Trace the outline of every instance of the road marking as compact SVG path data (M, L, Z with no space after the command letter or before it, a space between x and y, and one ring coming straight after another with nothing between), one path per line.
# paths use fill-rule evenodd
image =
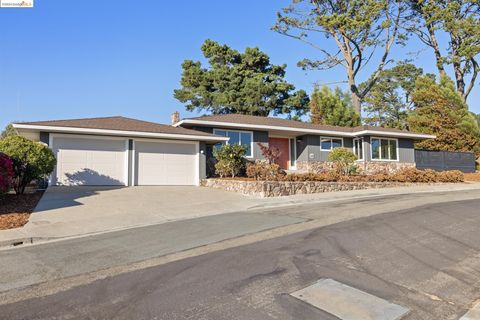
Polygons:
M341 283L331 279L321 279L314 284L291 294L294 297L312 305L343 320L399 320L409 312L409 309L389 302L383 299Z
M466 314L462 316L459 320L480 320L480 301L477 301L474 305Z

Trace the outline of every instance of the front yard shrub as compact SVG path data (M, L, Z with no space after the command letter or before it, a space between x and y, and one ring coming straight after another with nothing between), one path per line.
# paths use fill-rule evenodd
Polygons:
M17 194L23 194L26 186L34 180L44 179L52 172L56 164L56 159L51 149L41 143L32 141L21 136L16 135L12 135L0 140L0 151L12 158L14 175L13 188Z
M245 171L245 161L244 157L246 153L246 147L243 145L234 144L230 145L228 144L224 144L219 148L215 148L213 153L217 161L215 165L215 171L221 178L229 176L233 178L241 173Z
M247 163L246 173L247 177L252 178L256 180L278 180L286 175L285 171L281 169L279 165L274 163L271 164L267 163L258 163Z
M12 186L13 182L14 175L13 166L13 162L11 158L5 154L1 153L0 154L0 197L9 191Z
M357 158L354 153L345 148L335 148L331 150L328 156L328 161L333 162L335 170L339 173L346 176L350 175L356 172L355 162Z
M279 158L281 154L281 151L276 147L266 146L263 144L259 142L257 142L257 146L258 145L263 156L267 162L267 164L273 164L277 163Z
M388 182L411 183L458 183L464 181L464 176L462 172L454 170L455 171L449 171L439 172L432 170L421 170L414 168L404 168L395 173L391 174L382 173L371 175L353 175L347 176L343 175L338 172L333 170L326 173L314 173L290 174L283 176L277 176L274 180L280 181L303 182L311 181L326 182Z

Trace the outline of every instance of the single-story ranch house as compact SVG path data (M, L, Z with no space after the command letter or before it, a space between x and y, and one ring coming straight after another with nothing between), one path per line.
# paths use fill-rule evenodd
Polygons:
M360 170L370 172L386 169L392 171L408 166L415 166L414 141L435 138L435 136L415 133L407 131L367 126L362 126L351 128L319 125L277 118L231 114L227 115L215 115L179 120L177 116L172 116L172 126L122 117L113 117L14 123L13 125L22 136L47 144L53 150L57 158L57 166L49 182L54 185L199 185L201 179L207 176L207 163L211 162L214 146L224 143L243 144L247 146L246 158L252 161L263 159L258 143L279 148L281 152L279 164L284 170L317 171L326 168L328 154L334 147L344 147L353 151L357 156Z

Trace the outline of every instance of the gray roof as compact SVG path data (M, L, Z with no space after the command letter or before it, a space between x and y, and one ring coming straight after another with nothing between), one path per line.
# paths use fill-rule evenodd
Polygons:
M217 122L234 123L241 124L260 125L303 129L323 130L334 131L352 133L367 130L371 130L396 133L414 133L410 131L372 126L342 127L338 126L322 125L279 118L273 117L266 117L236 114L226 114L222 115L209 115L191 118L187 118L187 119Z

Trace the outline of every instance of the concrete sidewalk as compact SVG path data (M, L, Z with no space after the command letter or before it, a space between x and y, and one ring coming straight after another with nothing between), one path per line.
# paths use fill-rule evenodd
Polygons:
M232 192L196 187L145 187L123 188L93 187L52 187L48 189L27 224L22 228L0 231L0 246L9 246L17 242L30 243L65 238L77 237L169 222L227 213L312 203L324 203L395 195L470 190L480 190L480 183L473 184L451 184L403 187L350 191L271 198L252 198Z

